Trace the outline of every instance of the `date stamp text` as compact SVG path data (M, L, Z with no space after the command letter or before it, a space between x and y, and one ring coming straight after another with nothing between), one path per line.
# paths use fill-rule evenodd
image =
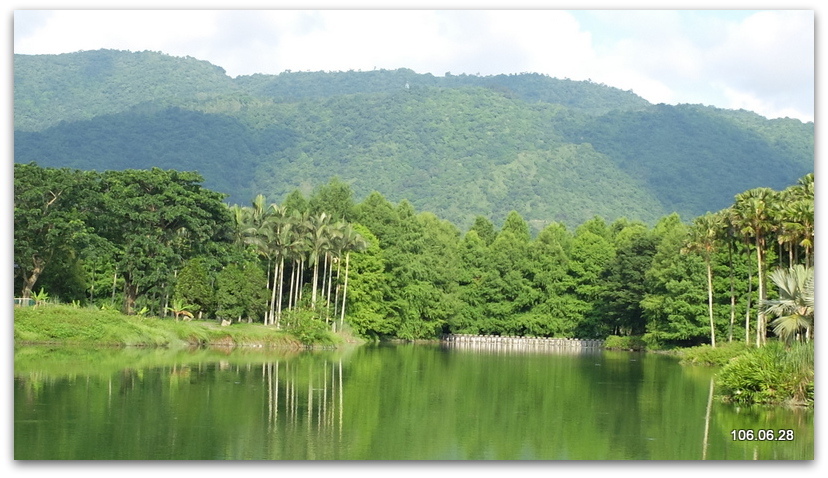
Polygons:
M794 441L794 431L791 429L760 429L756 430L748 429L733 429L730 433L733 441Z

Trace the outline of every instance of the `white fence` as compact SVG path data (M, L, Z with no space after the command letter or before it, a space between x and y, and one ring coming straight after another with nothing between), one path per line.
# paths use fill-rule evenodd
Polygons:
M605 341L593 339L579 339L532 337L502 336L485 335L443 335L441 342L445 347L469 350L488 351L501 353L522 352L572 353L595 352L603 349Z
M14 306L31 306L35 305L35 300L32 298L14 298Z

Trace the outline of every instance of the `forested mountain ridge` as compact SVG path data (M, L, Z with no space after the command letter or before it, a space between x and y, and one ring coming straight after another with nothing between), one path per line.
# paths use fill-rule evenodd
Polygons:
M525 101L559 104L585 112L600 113L615 109L643 109L651 105L633 93L588 82L561 80L538 74L482 76L448 74L443 77L416 73L410 69L336 72L287 72L277 75L257 74L230 79L222 68L194 58L179 58L156 52L128 52L112 50L96 50L56 55L14 55L15 105L15 126L17 130L36 131L60 122L91 118L97 115L117 113L143 103L166 104L237 93L243 96L266 98L282 102L364 93L387 93L399 91L408 84L410 89L433 87L451 88L472 87L485 87Z
M561 105L590 114L601 114L615 109L628 110L646 109L650 105L647 101L631 92L589 82L557 79L535 73L485 76L471 75L452 75L449 71L442 78L429 74L417 74L412 70L403 68L396 70L376 70L365 72L287 72L277 75L264 75L260 74L238 77L235 82L245 91L251 94L282 100L293 100L312 97L318 98L363 93L390 93L399 91L401 87L406 89L484 87L497 92L509 98L519 99L529 103L539 102Z
M233 82L222 68L191 58L178 58L154 52L131 53L112 50L97 50L55 55L14 55L14 116L15 130L37 131L60 123L91 119L96 116L121 112L144 103L173 104L187 99L227 93L235 89Z
M259 192L278 202L296 188L306 193L336 177L349 184L359 198L377 190L392 201L409 200L417 209L430 211L465 228L480 214L499 224L512 209L520 213L537 230L555 220L575 227L596 214L611 220L623 216L651 223L676 210L686 219L728 206L736 193L758 186L782 189L814 169L814 127L796 120L768 120L752 113L688 105L651 105L636 95L595 83L560 80L537 74L481 76L467 75L425 76L409 70L322 73L297 72L229 78L221 68L192 58L177 58L154 52L135 53L103 50L61 55L14 55L15 162L95 170L157 167L201 172L207 187L229 195L226 201L246 204Z

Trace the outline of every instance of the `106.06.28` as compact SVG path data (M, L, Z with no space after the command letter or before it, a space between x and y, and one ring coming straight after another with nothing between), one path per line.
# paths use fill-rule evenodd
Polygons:
M780 429L776 430L772 429L761 429L757 430L745 429L733 429L731 431L732 441L792 441L794 438L794 432L790 429Z

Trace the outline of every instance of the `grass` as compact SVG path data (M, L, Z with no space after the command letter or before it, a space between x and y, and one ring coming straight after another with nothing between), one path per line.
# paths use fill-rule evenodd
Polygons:
M328 331L316 335L313 342L309 342L305 336L301 340L288 332L259 324L235 324L224 327L210 321L178 321L153 317L128 316L116 311L74 307L69 305L48 305L35 307L15 307L14 312L14 339L16 344L49 344L115 346L148 346L167 347L201 345L255 346L262 347L303 347L307 345L335 346L344 342L342 338Z
M760 348L751 349L730 361L722 369L717 376L717 383L720 394L725 401L746 404L785 404L801 406L814 406L814 343L795 343L789 346L775 340Z
M751 349L742 342L726 342L718 345L714 348L709 345L703 345L680 350L678 354L683 364L703 365L714 366L724 366L733 359L743 354Z
M606 349L613 350L622 350L641 351L646 349L646 345L643 339L638 336L620 336L610 335L605 339L604 346Z
M757 348L738 342L721 344L714 348L706 345L684 349L679 354L683 364L717 366L722 368L716 375L716 383L719 397L725 402L745 404L813 406L814 397L814 343L795 343L789 346L774 339L762 347Z

